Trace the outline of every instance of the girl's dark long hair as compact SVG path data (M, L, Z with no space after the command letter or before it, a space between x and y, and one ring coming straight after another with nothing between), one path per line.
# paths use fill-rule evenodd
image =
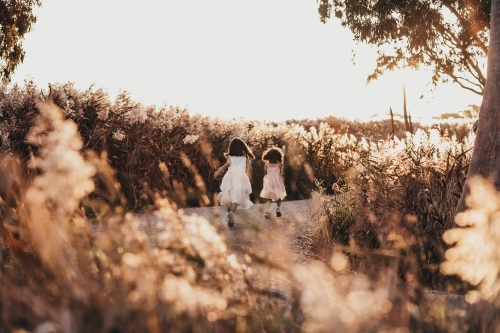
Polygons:
M231 156L245 156L251 159L255 159L254 155L247 145L242 139L238 138L233 138L230 142L228 150L224 155L226 156L230 155Z
M284 155L283 151L279 148L272 147L264 151L262 156L262 160L274 164L283 162Z

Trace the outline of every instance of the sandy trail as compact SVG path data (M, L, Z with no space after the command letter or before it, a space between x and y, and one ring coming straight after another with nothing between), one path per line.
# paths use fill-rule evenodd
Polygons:
M300 237L305 235L312 226L311 215L316 210L315 202L313 199L303 200L284 202L281 204L282 217L278 218L275 217L275 205L273 205L271 218L266 219L264 216L265 204L256 204L247 210L237 209L235 216L235 226L230 229L224 219L226 212L225 207L200 208L190 208L185 210L184 214L190 215L195 214L204 217L212 223L226 238L230 248L233 253L240 257L245 253L254 251L259 249L264 250L266 249L273 252L284 250L291 256L290 259L297 263L306 263L308 259L304 254L304 249Z
M183 215L197 215L205 218L225 237L231 251L237 255L240 259L244 260L244 253L267 249L273 251L273 248L282 249L288 249L290 259L297 263L306 263L308 259L304 252L303 243L300 239L313 227L311 217L317 209L317 199L308 199L306 200L286 201L281 204L282 217L276 219L275 214L276 205L272 204L272 218L265 219L264 214L265 204L256 204L248 209L237 209L235 216L235 224L231 229L225 220L226 208L221 206L192 208L181 209ZM140 214L141 227L148 235L151 241L154 242L154 225L158 219L155 215Z
M319 198L283 202L281 208L283 214L281 218L274 217L275 203L272 208L272 217L268 219L264 218L265 204L257 204L246 210L238 209L235 215L235 226L230 229L224 219L226 212L225 207L186 208L182 210L182 214L189 215L196 215L206 218L219 232L226 240L230 252L235 254L240 262L250 266L253 271L251 284L256 288L273 292L285 301L290 297L291 288L290 279L286 272L294 265L306 265L312 260L311 254L303 237L314 227L314 221L311 216L318 210L320 202ZM442 308L445 318L455 325L464 323L463 313L470 311L463 296L427 290L424 295L433 306ZM140 227L148 236L151 242L155 242L155 234L158 230L155 226L158 217L151 214L141 214L140 221ZM457 328L456 332L464 331ZM251 256L250 263L247 256Z
M196 215L206 218L219 232L225 239L230 252L236 255L240 263L245 264L253 270L252 284L255 288L270 290L279 294L286 298L290 291L290 282L286 272L294 264L307 264L310 259L307 254L308 250L303 238L314 224L310 216L317 210L318 199L311 199L282 202L281 209L283 215L279 218L275 217L276 204L273 204L271 218L266 219L264 216L265 204L256 204L247 210L237 209L235 216L235 225L230 229L225 220L226 208L221 206L183 209L180 213L186 215ZM140 214L140 227L148 236L151 243L155 243L155 234L159 232L155 225L159 218L151 214Z

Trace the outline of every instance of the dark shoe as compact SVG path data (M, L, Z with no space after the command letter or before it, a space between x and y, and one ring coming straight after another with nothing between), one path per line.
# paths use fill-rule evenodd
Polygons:
M276 212L276 217L281 217L282 215L281 211L279 210L281 209L277 209Z
M229 212L228 215L228 225L229 227L233 227L234 225L234 214L233 212Z

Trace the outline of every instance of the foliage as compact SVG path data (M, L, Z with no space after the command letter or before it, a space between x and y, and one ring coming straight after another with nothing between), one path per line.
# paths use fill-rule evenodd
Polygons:
M361 1L353 0L344 1L332 0L319 0L319 16L324 23L333 14L340 20L343 26L347 27L352 31L355 41L371 44L378 47L388 44L393 46L393 51L389 53L379 50L379 55L374 72L368 77L368 81L378 78L387 70L404 67L418 68L422 66L433 68L432 82L435 86L440 82L450 81L457 83L463 88L482 95L485 85L485 78L481 62L486 57L489 34L489 27L491 8L491 0L474 1L450 0L431 1L427 0L409 1L365 0Z
M81 154L83 141L74 122L65 118L63 112L50 103L42 103L26 140L38 149L32 155L29 169L36 175L27 179L19 160L11 154L4 154L0 160L0 179L8 181L1 184L0 217L0 298L0 330L11 332L165 332L255 332L329 332L333 326L344 332L411 330L442 331L443 313L418 308L423 300L408 297L418 289L407 284L402 293L392 293L390 275L371 280L365 275L354 276L342 275L345 265L345 257L334 255L330 266L317 261L305 266L290 262L276 241L280 234L259 233L272 245L270 249L256 247L245 254L243 262L230 252L225 240L208 220L194 215L184 215L182 211L173 209L168 198L156 197L154 210L155 222L147 233L141 229L141 218L126 211L125 203L105 155L99 156L90 151ZM287 281L287 293L283 295L275 292L271 284L261 283L265 276L254 276L252 271L260 266L278 280ZM106 190L97 193L102 203L101 215L90 221L85 213L93 204L98 181L107 185ZM411 313L421 316L410 320ZM457 325L463 322L457 317Z
M36 22L36 18L32 11L35 6L41 6L41 0L5 0L0 2L0 75L4 81L10 81L10 78L17 66L23 62L25 53L22 47L22 41L24 37L31 29Z
M439 116L440 117L435 117L435 119L445 119L443 120L450 119L478 119L479 115L480 106L478 105L470 104L466 110L461 111L457 113L444 113Z
M329 195L333 183L346 178L348 171L370 155L368 147L385 143L379 150L390 149L390 126L387 121L363 122L332 118L305 121L291 121L283 123L266 123L240 120L226 121L188 114L187 110L174 107L145 106L132 100L128 94L122 93L112 102L103 90L91 88L85 91L76 90L72 84L52 85L48 91L42 91L28 81L24 87L0 86L0 130L1 142L0 151L15 153L19 155L24 164L28 163L30 155L37 152L39 148L26 140L28 130L32 125L37 114L36 101L47 96L64 110L65 117L75 122L82 137L83 149L91 149L99 155L105 153L110 164L113 168L129 206L137 210L153 204L155 193L166 196L177 206L207 206L215 203L214 194L218 192L219 180L213 178L213 173L224 160L223 154L232 138L238 136L247 141L257 157L253 164L252 188L253 192L252 199L258 201L262 186L263 164L260 158L263 151L271 146L283 147L285 151L285 167L287 196L289 200L307 198L317 189L315 181L320 181ZM443 123L439 129L445 137L456 137L457 145L465 139L470 132L470 123L454 125ZM396 141L401 145L404 127L401 123L396 128ZM438 156L439 161L446 163L442 156ZM33 175L33 171L28 169L26 174ZM415 123L415 128L425 128ZM98 184L99 189L104 185Z
M258 290L252 289L247 280L251 277L250 269L238 262L234 254L229 254L227 245L208 221L200 218L185 216L173 210L166 199L157 198L155 238L152 244L148 241L148 235L141 231L138 217L126 212L123 201L111 199L120 197L119 187L105 158L96 156L90 152L81 156L82 141L77 132L75 122L63 119L62 111L50 104L40 104L40 113L28 135L28 140L40 148L29 166L38 173L30 182L23 176L15 157L8 155L2 157L1 179L9 172L9 184L3 188L0 204L1 232L1 284L0 331L26 330L64 332L158 332L168 330L172 332L203 331L233 332L246 325L250 331L256 325L270 331L294 331L292 322L286 318L284 307L269 301L263 304ZM83 212L91 206L94 199L88 196L95 190L94 178L108 184L105 206L98 225L93 227Z
M317 213L318 223L318 230L312 231L311 238L318 252L327 250L322 256L328 256L335 247L348 252L354 269L376 274L378 265L385 266L387 259L380 260L364 259L358 255L359 251L377 251L383 254L382 258L397 258L398 266L398 274L403 280L416 281L420 284L431 288L449 291L462 291L468 287L455 278L442 275L438 267L444 260L444 254L446 247L442 239L443 233L452 227L455 207L462 190L465 180L473 142L472 134L462 143L453 138L441 136L437 129L427 131L419 130L413 135L408 134L405 139L371 144L364 147L368 152L349 173L339 190L333 196L324 196L322 205ZM356 214L349 213L354 208Z
M455 274L475 287L466 294L467 301L475 306L476 310L475 315L484 327L489 327L490 331L498 330L500 326L500 315L499 310L500 300L499 267L498 244L500 237L498 230L499 218L500 196L498 190L492 185L490 181L475 175L470 181L470 194L466 199L467 209L457 214L455 221L458 227L446 231L443 236L444 241L451 247L445 253L446 260L440 267L445 274Z
M481 283L477 293L469 292L466 299L478 306L437 301L440 295L429 295L424 289L428 287L463 291L470 287L454 277L445 277L438 272L446 246L440 237L451 225L451 214L463 181L474 137L472 133L463 141L440 134L438 130L419 130L400 139L375 141L336 131L325 123L307 128L298 124L274 124L210 121L173 108L160 112L142 113L123 106L131 103L124 94L114 103L108 103L101 91L78 92L70 86L52 87L50 94L65 110L44 102L33 109L30 101L37 100L38 90L30 86L2 91L2 105L2 144L3 151L0 161L0 331L116 332L203 331L329 332L333 326L344 332L387 331L464 332L477 320L484 327L496 327L489 314L499 312L487 302L496 300L497 289L494 256L495 233L490 233L484 246L477 241L495 220L494 192L473 192L472 210L456 222L471 228L444 234L448 243L458 243L457 251L447 252L448 263L442 266L446 272L458 274L472 284ZM176 210L178 192L151 193L153 222L145 231L142 217L127 211L126 197L120 191L128 185L117 181L120 172L112 169L113 149L123 148L120 143L145 132L140 119L170 129L165 133L153 126L146 130L154 136L156 130L168 141L168 133L176 134L180 162L190 173L195 175L206 155L197 156L204 146L190 150L201 138L216 140L222 131L235 131L257 149L286 142L288 172L300 172L322 191L317 227L308 234L324 240L326 251L314 261L304 265L293 263L278 240L280 227L267 232L254 221L246 221L259 237L249 246L240 248L242 256L236 256L225 239L208 220ZM171 163L166 158L159 166L159 174L174 187ZM24 132L18 126L30 126L20 143L13 140ZM475 249L488 255L480 262L475 261ZM179 133L177 126L188 129L201 124L196 131ZM283 281L284 292L276 292L276 284L269 281ZM144 173L136 175L139 184L149 177ZM329 169L336 172L335 182L327 177ZM146 150L157 142L147 141L141 148ZM92 146L104 148L95 152L87 148ZM79 134L80 130L90 136L86 139ZM259 144L256 138L269 140ZM221 157L226 145L221 143ZM24 154L18 158L15 149Z
M320 209L313 213L312 218L316 220L316 227L311 231L311 235L316 242L325 242L322 244L315 244L317 248L321 247L332 248L332 245L348 246L350 242L350 231L358 221L361 208L358 201L358 197L353 194L352 191L340 191L330 196L322 196L317 200L321 200ZM325 256L332 255L328 251Z

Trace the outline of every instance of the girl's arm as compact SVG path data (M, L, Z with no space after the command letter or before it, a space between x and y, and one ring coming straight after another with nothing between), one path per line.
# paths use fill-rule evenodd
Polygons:
M252 170L251 159L247 157L246 162L246 171L247 175L251 181L252 179Z
M218 178L218 176L230 166L230 159L227 155L226 157L226 163L219 168L214 174L214 178Z
M282 163L281 162L279 166L280 168L280 174L283 180L283 183L285 183L285 177L284 168L284 164Z

